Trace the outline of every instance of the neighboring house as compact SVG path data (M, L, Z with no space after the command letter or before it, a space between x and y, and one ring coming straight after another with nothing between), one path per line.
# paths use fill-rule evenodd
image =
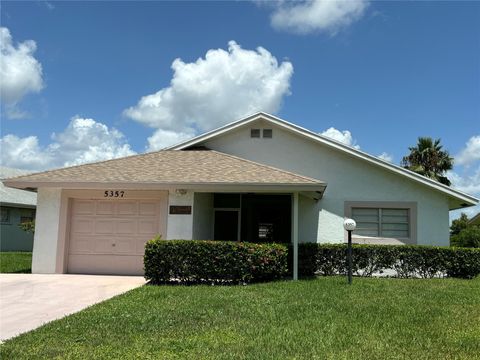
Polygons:
M26 171L4 167L0 167L0 207L1 211L0 234L0 251L32 251L33 247L33 234L25 232L18 226L23 222L35 220L35 211L37 199L37 195L35 192L27 191L5 187L2 181L7 178L28 174Z
M86 273L139 274L143 272L142 256L145 242L159 233L165 239L210 239L264 242L275 241L293 243L295 265L298 242L341 243L345 241L344 218L353 217L358 223L353 239L358 243L393 244L449 245L449 211L478 204L478 199L380 159L265 113L258 113L162 151L34 174L7 181L8 186L24 189L38 189L38 207L33 259L33 273Z
M472 225L476 225L480 226L480 213L479 213L473 217L469 220L469 224Z

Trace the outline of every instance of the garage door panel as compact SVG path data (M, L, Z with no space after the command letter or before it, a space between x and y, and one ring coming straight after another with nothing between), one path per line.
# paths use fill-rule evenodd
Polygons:
M117 214L120 215L137 215L138 211L138 202L134 201L123 201L117 203Z
M154 202L139 202L139 215L145 216L146 215L154 216L154 215L158 213L157 206L158 204Z
M95 219L91 218L78 217L73 219L71 226L71 230L73 234L89 234L93 233L94 225L94 220Z
M129 220L131 219L123 219L121 220L117 220L116 225L116 233L119 235L133 235L137 233L138 231L137 224L137 220L135 219Z
M122 237L118 237L115 241L115 248L116 254L135 254L135 238L129 237L126 238Z
M91 200L77 200L79 201L75 201L72 207L72 213L75 215L94 215L95 211L95 202Z
M143 238L137 238L135 241L135 247L136 245L135 252L136 254L141 255L143 256L145 249L145 245L148 240L153 239L155 235L153 235L147 240L146 240Z
M158 230L158 223L157 219L140 219L138 222L138 233L147 235L154 234L159 231Z
M95 222L95 234L111 234L115 233L115 220L113 219L97 219Z
M143 257L138 255L116 256L98 254L94 255L70 255L68 269L70 273L96 274L113 275L143 275Z
M161 200L101 199L94 200L74 199L72 202L70 222L70 238L68 268L68 272L75 273L110 274L143 274L143 255L146 242L165 230L166 214L161 210L167 207L161 205Z
M72 236L70 248L70 253L90 253L91 251L91 245L90 243L91 237L86 237L76 235L78 236Z
M115 237L113 236L96 236L96 237L92 239L91 243L93 246L91 247L92 249L91 253L114 254L115 250L115 245L114 247L115 241Z
M97 207L96 214L99 215L114 215L115 213L115 203L112 201L98 201L97 203Z

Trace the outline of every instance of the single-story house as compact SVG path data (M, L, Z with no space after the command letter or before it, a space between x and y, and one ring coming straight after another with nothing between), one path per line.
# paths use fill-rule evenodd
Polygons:
M159 233L165 239L209 239L263 242L273 241L293 243L295 278L299 242L342 243L347 239L343 227L344 218L353 217L358 223L353 240L359 243L449 245L449 211L478 204L478 199L368 154L268 114L258 113L160 151L44 172L9 180L5 183L10 187L39 191L32 271L39 273L141 274L143 270L142 256L145 242Z
M19 225L24 222L32 221L35 217L35 213L37 198L37 194L30 191L26 191L12 188L4 187L3 180L9 178L27 174L27 171L0 166L0 208L1 212L0 231L0 251L32 251L33 247L33 234L22 230Z
M469 222L470 225L476 225L480 226L480 213L478 213L470 219Z

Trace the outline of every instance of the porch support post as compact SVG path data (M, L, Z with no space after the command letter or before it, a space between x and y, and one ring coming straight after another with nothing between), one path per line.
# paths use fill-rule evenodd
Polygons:
M293 252L293 280L298 280L298 202L299 196L298 192L293 193L292 220L292 230Z

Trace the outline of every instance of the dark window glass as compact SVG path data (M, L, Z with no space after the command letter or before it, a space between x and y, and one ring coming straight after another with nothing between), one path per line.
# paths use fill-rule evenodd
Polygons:
M10 210L6 208L1 208L1 221L2 223L6 223L10 221Z
M240 195L238 194L214 194L214 208L240 208Z
M272 138L273 133L272 129L263 129L263 138Z
M251 138L260 138L260 129L251 129Z

